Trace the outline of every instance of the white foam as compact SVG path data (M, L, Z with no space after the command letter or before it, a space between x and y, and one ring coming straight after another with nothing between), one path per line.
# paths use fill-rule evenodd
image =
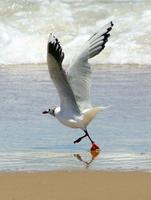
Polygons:
M89 168L91 165L91 169L100 170L120 170L125 171L134 170L138 170L150 172L150 164L151 154L149 153L144 154L134 153L119 153L115 152L111 153L103 153L95 159L93 164L91 163L92 161L92 157L90 153L91 152L42 152L44 151L38 152L30 151L26 152L16 151L18 152L13 151L15 152L0 152L0 171L8 170L11 171L27 171L34 170L34 171L38 170L43 171L47 170L66 169L79 169L84 167L83 162L79 161L75 155L79 155L82 159L83 161L88 162L90 161Z
M92 63L97 64L101 63L122 64L128 63L143 64L151 64L151 58L150 54L151 48L151 25L150 27L151 13L148 8L151 1L146 4L140 1L134 1L135 3L130 4L126 1L110 1L107 3L96 3L92 4L90 0L86 3L70 1L62 2L58 1L38 0L30 0L21 2L17 0L15 1L7 0L9 1L0 1L0 5L2 13L2 16L0 20L0 45L1 49L0 54L0 64L10 64L33 63L46 63L46 50L48 37L50 32L55 33L59 38L66 54L65 59L65 64L69 63L71 57L73 57L76 52L80 51L82 45L95 31L100 29L105 24L112 20L115 25L105 49L97 56L91 60ZM135 8L135 12L128 12L134 6Z

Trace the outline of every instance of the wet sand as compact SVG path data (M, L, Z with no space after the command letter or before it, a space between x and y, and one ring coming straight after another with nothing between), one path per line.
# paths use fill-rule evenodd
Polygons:
M7 200L66 200L70 199L75 200L87 200L91 199L100 200L100 199L107 200L111 199L114 200L135 200L133 199L142 200L151 200L151 173L139 172L115 172L93 171L54 171L52 172L40 172L26 173L22 172L12 173L0 173L0 199Z

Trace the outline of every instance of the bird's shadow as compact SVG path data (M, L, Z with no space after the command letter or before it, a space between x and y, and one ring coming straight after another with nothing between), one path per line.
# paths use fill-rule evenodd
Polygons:
M92 163L100 153L100 150L98 149L96 150L94 150L89 152L90 154L90 159L86 159L82 158L82 155L78 154L74 154L74 157L78 159L81 163L83 163L85 168L88 169Z

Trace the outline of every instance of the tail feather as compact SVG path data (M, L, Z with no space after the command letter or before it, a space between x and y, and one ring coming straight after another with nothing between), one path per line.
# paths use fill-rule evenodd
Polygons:
M95 107L88 109L84 111L83 112L84 118L84 122L85 126L89 126L88 125L95 117L98 112L103 111L111 107L112 106L107 106L105 107L101 106L99 107Z
M101 106L99 107L101 112L102 111L103 111L112 107L112 105L108 105L110 106Z

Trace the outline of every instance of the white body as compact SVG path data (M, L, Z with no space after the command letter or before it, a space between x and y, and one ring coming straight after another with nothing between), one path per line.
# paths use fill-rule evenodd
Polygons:
M96 115L99 111L100 111L104 109L100 107L91 108L86 110L81 113L81 115L75 115L69 112L66 112L62 111L60 107L57 107L55 110L55 116L60 122L66 126L70 127L71 128L79 128L85 130L89 123L94 119Z

